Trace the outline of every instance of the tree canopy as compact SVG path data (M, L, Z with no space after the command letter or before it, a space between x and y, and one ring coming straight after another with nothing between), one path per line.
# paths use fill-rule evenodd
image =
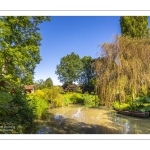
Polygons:
M79 80L78 81L81 86L82 84L82 91L84 92L88 92L86 91L90 92L94 91L95 77L95 73L93 68L92 65L95 60L94 58L93 60L91 56L85 56L80 60L82 61L83 69L79 77Z
M37 26L44 21L49 21L50 19L49 17L37 16L2 16L4 17L0 17L0 28L1 26L0 33L0 73L4 76L10 76L14 79L19 78L23 79L21 81L27 82L29 79L30 83L33 78L34 70L36 66L36 64L39 64L41 60L40 52L40 48L38 47L42 44L40 42L42 38L39 32L37 32L41 29Z
M61 58L60 64L56 66L56 72L54 72L58 75L58 79L61 81L59 82L66 83L72 84L72 83L77 81L79 77L79 76L82 71L83 65L82 67L82 62L78 54L75 54L73 51L72 53L67 55L68 56L63 56L65 57Z
M148 31L149 33L148 24L148 16L124 16L120 17L120 19L121 33L124 35L134 37L140 37L140 38L145 36L149 36L148 33L149 35Z
M126 102L127 99L130 98L130 102L137 97L144 93L146 94L147 93L150 86L150 76L149 78L150 70L150 39L148 38L133 38L126 36L116 36L113 42L111 43L105 43L101 45L101 49L102 53L101 57L95 62L95 68L98 94L102 104L109 105L111 105L115 100L119 100L121 102ZM118 98L115 96L119 96Z
M91 80L93 77L92 64L94 60L89 56L85 56L81 59L83 66L83 70L80 76L79 81L80 84L89 84Z

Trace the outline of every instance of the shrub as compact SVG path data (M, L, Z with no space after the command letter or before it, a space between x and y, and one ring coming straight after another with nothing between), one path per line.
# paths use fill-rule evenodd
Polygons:
M128 103L120 103L117 101L116 100L113 104L113 106L115 109L122 110L133 110L135 108L131 108L133 107Z
M78 85L74 84L70 84L66 83L62 86L65 92L77 92L79 89Z
M63 101L63 105L64 105L68 106L71 102L72 104L71 99L72 93L64 93L66 94L62 94Z
M65 94L65 92L63 91L61 92L59 93L61 94Z
M55 107L59 107L64 105L63 100L63 99L62 95L58 94L57 97L55 97L52 101L53 106Z
M79 87L76 92L78 93L82 93L82 91Z
M96 93L92 92L89 94L93 95Z
M92 107L97 106L99 105L98 96L86 94L76 93L68 93L70 92L67 93L62 95L63 97L63 101L64 105L74 104L78 103L83 104L87 107Z
M61 87L63 86L55 86L52 88L56 88L59 93L64 92L63 88Z
M91 107L95 106L94 97L91 95L87 94L83 94L83 98L84 104L86 107Z
M73 103L82 103L83 105L83 99L82 94L78 93L73 93L72 95L71 93L70 101Z
M62 92L61 88L56 86L57 87L53 87L49 89L48 88L44 89L43 90L44 94L44 98L48 101L50 102L52 107L56 107L63 106L63 98L61 94L59 93Z
M52 101L58 96L60 91L59 92L59 88L55 87L51 87L53 88L47 89L49 88L43 89L44 94L44 98L49 101L51 102Z
M138 109L143 112L149 111L150 113L150 105L148 105L144 106L145 107Z
M63 104L64 106L68 106L70 103L70 99L66 97L63 97Z
M47 101L43 98L38 96L35 94L28 94L28 98L27 98L29 103L32 108L35 108L33 109L34 115L35 115L37 119L39 119L43 117L48 113L49 105L48 101Z
M82 87L82 91L83 93L88 92L89 93L94 92L95 88L94 85L82 85L81 89Z
M25 133L27 129L27 128L31 126L35 117L33 113L33 109L29 104L26 98L26 94L25 94L22 93L23 89L24 88L16 86L15 89L15 93L0 91L0 97L1 95L0 102L0 123L4 125L14 126L15 128L16 129L10 132L13 133ZM5 133L7 132L2 132Z
M116 109L119 109L120 107L120 105L118 101L116 101L113 103L113 107Z
M41 90L36 90L34 93L35 98L36 96L39 97L44 98L45 97L45 93Z
M119 108L121 110L131 110L131 106L130 105L126 103L122 103Z
M126 95L125 100L126 103L131 103L132 101L132 96L130 95Z

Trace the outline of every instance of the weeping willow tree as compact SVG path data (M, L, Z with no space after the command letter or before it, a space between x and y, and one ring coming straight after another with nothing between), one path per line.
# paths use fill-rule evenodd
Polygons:
M111 43L105 43L101 45L100 46L100 57L95 61L94 66L93 64L96 73L96 77L97 83L96 81L97 92L100 99L101 104L103 104L109 106L115 101L118 100L121 102L125 102L127 96L131 96L131 102L136 97L140 95L143 91L143 89L146 95L148 90L150 86L150 39L146 38L131 38L127 36L116 36Z

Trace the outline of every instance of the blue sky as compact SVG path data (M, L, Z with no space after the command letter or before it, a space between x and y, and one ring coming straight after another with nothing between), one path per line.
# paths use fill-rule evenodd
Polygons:
M45 22L40 25L40 32L43 39L42 38L40 49L40 54L42 58L42 61L37 66L35 69L35 73L34 78L35 81L41 79L45 80L46 79L50 77L52 80L54 85L61 85L61 84L58 79L58 77L55 73L56 69L56 65L60 64L60 59L68 54L71 54L71 52L78 54L81 58L85 56L90 56L94 58L98 57L98 52L100 51L100 47L98 45L103 43L106 42L111 42L113 35L119 34L120 35L121 33L120 24L119 20L121 16L51 16L51 21L49 22Z

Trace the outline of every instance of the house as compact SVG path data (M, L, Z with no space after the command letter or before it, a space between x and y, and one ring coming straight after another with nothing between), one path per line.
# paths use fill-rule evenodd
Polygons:
M24 87L26 92L29 93L34 93L34 85L25 85Z

